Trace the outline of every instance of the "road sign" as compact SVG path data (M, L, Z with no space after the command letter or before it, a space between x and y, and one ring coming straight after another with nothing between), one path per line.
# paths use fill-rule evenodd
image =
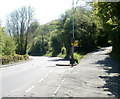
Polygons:
M78 45L78 40L76 40L72 43L71 44L72 46L77 47Z

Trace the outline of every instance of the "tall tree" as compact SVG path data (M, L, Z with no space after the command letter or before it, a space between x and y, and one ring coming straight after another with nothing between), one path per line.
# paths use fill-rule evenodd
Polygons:
M113 48L112 52L113 56L120 60L120 10L119 12L120 6L120 2L96 2L92 5L94 5L94 13L99 16L103 23L104 29L110 36L112 43Z
M19 54L23 55L26 54L28 42L28 36L30 28L31 23L34 21L34 9L30 6L26 7L28 6L25 6L12 12L11 13L8 17L7 19L6 26L9 33L11 35L15 37L17 42L17 46L16 53Z
M79 7L78 6L74 12L74 25L75 33L74 31L75 40L78 40L79 42L79 44L77 48L75 48L75 51L80 52L84 52L86 53L91 51L95 49L96 47L95 41L96 39L96 25L94 21L93 19L92 21L91 13L92 15L91 10L86 9ZM65 47L66 49L67 56L66 57L68 58L71 52L71 43L73 40L72 24L73 19L72 18L72 13L71 15L72 10L68 10L64 15L63 14L60 20L61 25L60 28L58 28L61 33L61 41Z

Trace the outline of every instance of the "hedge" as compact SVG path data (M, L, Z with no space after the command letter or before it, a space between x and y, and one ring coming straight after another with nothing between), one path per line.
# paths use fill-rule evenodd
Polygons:
M27 55L16 55L12 56L2 56L2 65L14 62L18 62L24 60L28 60L29 58L29 56Z

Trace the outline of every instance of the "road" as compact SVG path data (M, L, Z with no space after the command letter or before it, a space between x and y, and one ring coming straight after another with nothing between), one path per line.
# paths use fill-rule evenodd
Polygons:
M57 60L62 58L52 57L54 58L46 57L29 57L33 60L26 62L28 63L22 63L15 65L3 68L0 69L0 72L2 72L2 92L3 96L8 96L17 89L18 89L26 93L27 93L27 90L32 86L36 84L36 82L41 80L42 79L46 78L49 74L51 72L54 70L56 63L60 63L61 61L58 62ZM64 61L65 64L69 64L69 62L68 61Z
M119 80L119 71L118 66L119 64L114 61L109 57L108 52L110 51L111 47L107 47L109 48L104 48L88 54L84 57L78 65L73 67L69 66L58 66L54 65L59 63L64 64L69 64L69 61L63 60L61 58L55 57L31 57L32 60L25 63L22 63L0 69L0 72L2 72L2 96L11 97L62 97L118 97L120 93L118 85L119 86L120 86L118 82Z

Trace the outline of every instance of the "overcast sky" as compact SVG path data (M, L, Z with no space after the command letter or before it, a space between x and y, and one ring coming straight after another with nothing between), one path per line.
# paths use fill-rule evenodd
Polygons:
M5 22L6 17L8 14L16 9L26 5L30 5L35 9L36 17L39 20L40 24L44 24L53 20L58 19L60 15L66 11L66 10L71 8L72 6L72 0L2 0L0 3L0 19L2 20L2 24L6 23ZM78 2L78 5L84 5L85 2ZM77 0L73 0L76 2L77 2Z

